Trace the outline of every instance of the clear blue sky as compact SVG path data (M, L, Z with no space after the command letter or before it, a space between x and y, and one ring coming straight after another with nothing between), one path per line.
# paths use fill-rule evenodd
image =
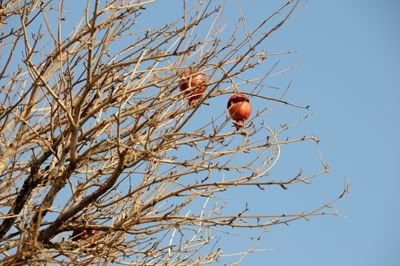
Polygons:
M331 197L334 192L340 190L342 178L347 176L351 185L351 193L335 207L347 218L322 217L308 222L297 222L292 225L272 228L258 247L273 249L268 252L249 256L242 265L267 265L282 266L289 265L360 266L377 265L400 266L400 229L398 225L400 218L400 178L399 169L400 101L400 1L344 0L310 0L305 2L284 28L273 36L273 46L300 51L292 60L303 63L301 67L285 75L285 79L293 81L293 88L289 93L288 98L312 105L313 116L305 122L304 129L306 133L316 134L321 138L320 149L326 160L333 169L330 175L315 181L310 192L315 200ZM268 13L268 9L263 7L268 1L248 1L244 6L249 20L255 19ZM286 198L287 202L308 202L307 190L300 189Z
M252 203L252 210L269 211L282 210L280 206L287 206L285 212L313 208L339 194L342 188L344 176L348 176L352 192L335 206L344 217L321 217L306 221L299 221L287 226L272 227L256 248L267 248L267 252L249 255L240 265L272 265L276 266L297 265L352 266L400 266L400 210L398 206L400 199L399 149L400 79L400 2L395 0L310 0L302 2L298 10L286 25L264 44L263 48L268 51L297 50L297 54L280 58L282 67L295 63L303 63L299 67L271 81L271 85L284 86L293 81L286 99L311 106L312 116L292 132L299 134L314 134L321 138L318 148L333 170L331 174L318 179L310 186L298 186L288 191L276 190L248 194L246 200ZM275 173L296 173L299 165L309 172L317 169L313 162L318 157L315 146L296 146L283 150L283 155ZM271 6L277 6L285 1L240 0L249 25L253 25L272 12ZM178 14L182 8L170 3L177 1L160 0L156 5L165 11L143 20L164 25L172 13ZM233 23L239 14L236 0L227 0L227 20ZM227 245L228 251L236 252L246 247L240 238ZM266 119L285 120L285 117L275 117L273 111ZM239 203L244 199L232 197L232 201Z

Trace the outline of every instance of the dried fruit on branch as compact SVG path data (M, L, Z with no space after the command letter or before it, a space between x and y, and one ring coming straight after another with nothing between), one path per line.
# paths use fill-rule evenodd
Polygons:
M184 92L185 97L187 97L189 102L189 105L193 105L197 103L199 99L203 96L204 93L207 88L207 84L206 75L202 72L191 72L189 73L184 75L181 80L179 87L182 92Z
M247 96L241 93L236 93L230 97L227 104L227 107L230 115L237 130L244 126L244 121L248 119L250 117L252 109L251 110L251 105Z
M70 237L70 239L74 241L85 240L95 235L96 231L90 228L80 228L78 229L74 229L72 234ZM94 223L90 222L89 221L89 225L94 225Z

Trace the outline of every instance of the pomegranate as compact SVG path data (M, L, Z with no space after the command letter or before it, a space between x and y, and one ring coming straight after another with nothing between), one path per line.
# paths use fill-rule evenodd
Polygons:
M84 229L82 230L74 230L70 239L76 241L83 240L81 239L85 240L91 237L95 234L94 230L90 229Z
M247 96L241 93L236 93L230 97L227 104L227 108L232 119L233 120L234 120L233 124L235 125L236 129L241 129L244 125L244 121L248 119L250 117L252 109L251 110L251 105Z
M95 235L96 233L96 231L92 229L88 228L84 229L80 228L82 229L74 229L72 234L70 237L71 240L77 241L81 240L85 240ZM88 225L95 225L95 223L90 221L89 220ZM81 222L82 225L85 225L83 224L85 223Z
M198 101L203 95L207 87L206 80L206 76L203 72L199 72L197 73L185 74L181 80L179 87L180 89L188 99L189 103L189 105L193 105L197 103Z

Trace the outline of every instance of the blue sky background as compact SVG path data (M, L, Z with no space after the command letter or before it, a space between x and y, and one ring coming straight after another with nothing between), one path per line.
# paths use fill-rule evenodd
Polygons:
M400 67L400 16L400 1L361 1L357 0L317 1L306 1L285 27L273 36L273 46L299 51L294 60L303 63L301 67L286 74L286 78L293 81L293 88L287 98L312 105L312 116L304 124L305 132L318 135L321 139L319 147L325 159L333 169L328 178L324 177L312 184L314 196L319 193L322 198L328 197L340 189L340 179L347 176L351 185L351 193L335 207L347 218L338 218L326 217L314 219L310 222L297 222L289 226L274 227L258 247L269 248L273 251L252 255L244 260L243 265L272 265L276 266L293 265L379 265L396 266L400 264L399 192L400 182L399 167L400 129L398 116L400 109L399 101ZM263 15L269 10L262 8L266 1L248 1L245 6L248 20ZM286 200L301 201L308 197L301 194L292 194Z

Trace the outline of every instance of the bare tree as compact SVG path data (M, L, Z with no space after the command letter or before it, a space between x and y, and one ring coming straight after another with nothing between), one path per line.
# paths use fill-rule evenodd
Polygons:
M177 20L153 29L136 27L143 16L156 16L149 11L153 1L115 0L71 1L84 16L76 17L63 0L0 0L0 102L0 261L5 265L56 263L69 264L113 263L124 265L196 265L217 262L224 253L222 248L215 244L219 228L262 228L325 214L331 203L324 204L316 209L288 215L253 214L246 209L226 215L218 203L231 188L252 187L257 190L276 185L284 190L294 183L305 183L330 169L324 164L319 172L308 176L301 174L284 179L271 177L271 170L279 159L282 145L305 141L319 142L315 136L306 136L282 140L279 135L291 126L286 125L273 129L263 119L266 109L255 110L248 121L239 121L234 128L225 105L217 104L240 92L245 102L257 100L303 110L309 109L269 95L264 82L272 76L275 64L261 77L248 78L248 73L268 61L269 55L258 47L286 22L298 5L298 1L288 1L264 19L253 29L248 29L240 17L234 31L222 39L219 25L223 8L210 1L195 2L182 0L181 15ZM245 83L253 88L247 92L240 88ZM237 32L244 29L247 33L242 36Z

